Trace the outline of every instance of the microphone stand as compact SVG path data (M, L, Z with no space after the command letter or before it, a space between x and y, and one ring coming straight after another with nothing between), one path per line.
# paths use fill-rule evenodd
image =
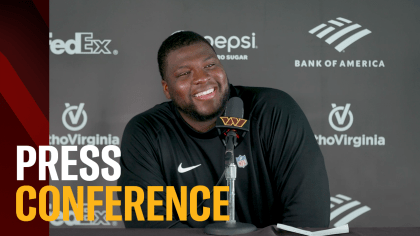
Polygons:
M242 234L251 232L257 229L254 225L246 223L236 222L235 217L235 182L237 174L237 167L234 161L234 148L237 144L237 136L236 131L232 130L228 132L226 139L225 165L226 171L225 176L226 174L227 185L229 186L228 201L228 210L229 220L225 222L212 223L206 226L204 230L205 233L213 235L225 235Z

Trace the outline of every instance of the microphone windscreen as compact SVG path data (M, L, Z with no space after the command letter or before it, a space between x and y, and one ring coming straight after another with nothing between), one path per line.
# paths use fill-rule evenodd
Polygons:
M230 117L243 118L243 102L241 98L237 97L233 97L228 101L227 106L225 111L225 115L226 117Z

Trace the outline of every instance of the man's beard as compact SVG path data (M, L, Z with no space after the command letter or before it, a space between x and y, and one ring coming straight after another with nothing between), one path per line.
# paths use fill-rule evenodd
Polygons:
M230 92L230 88L229 83L226 91L221 98L221 106L216 111L212 113L207 115L203 115L198 113L196 107L193 103L190 103L189 105L182 107L174 100L173 99L173 103L177 109L181 111L193 119L200 122L205 121L207 121L220 116L224 111L226 107L226 105L229 99Z

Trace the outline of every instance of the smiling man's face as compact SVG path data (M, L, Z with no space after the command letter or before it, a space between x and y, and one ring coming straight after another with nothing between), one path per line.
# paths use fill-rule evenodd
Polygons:
M224 69L213 50L205 43L199 42L170 52L167 57L166 62L165 80L162 80L162 84L166 97L172 100L179 111L183 116L187 115L191 119L197 121L208 121L217 117L223 113L226 103L229 97L229 89L228 80Z

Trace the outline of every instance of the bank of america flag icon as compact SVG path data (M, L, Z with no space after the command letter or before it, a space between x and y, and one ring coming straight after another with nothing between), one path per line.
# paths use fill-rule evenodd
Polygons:
M349 20L341 17L328 21L329 24L321 24L315 27L308 32L311 34L316 34L317 37L321 39L326 38L325 41L326 43L331 44L337 41L339 44L334 48L340 52L358 40L367 35L371 33L371 31L367 29L360 30L362 26L361 25L352 23L353 22Z
M331 224L334 224L335 227L341 226L347 224L356 218L365 213L371 210L371 208L367 206L363 206L359 201L353 200L349 197L341 194L337 194L336 196L331 196L330 198L331 202L330 207L331 210L330 217Z
M247 166L248 164L247 160L245 155L238 155L240 156L236 157L236 159L238 167L243 168Z

